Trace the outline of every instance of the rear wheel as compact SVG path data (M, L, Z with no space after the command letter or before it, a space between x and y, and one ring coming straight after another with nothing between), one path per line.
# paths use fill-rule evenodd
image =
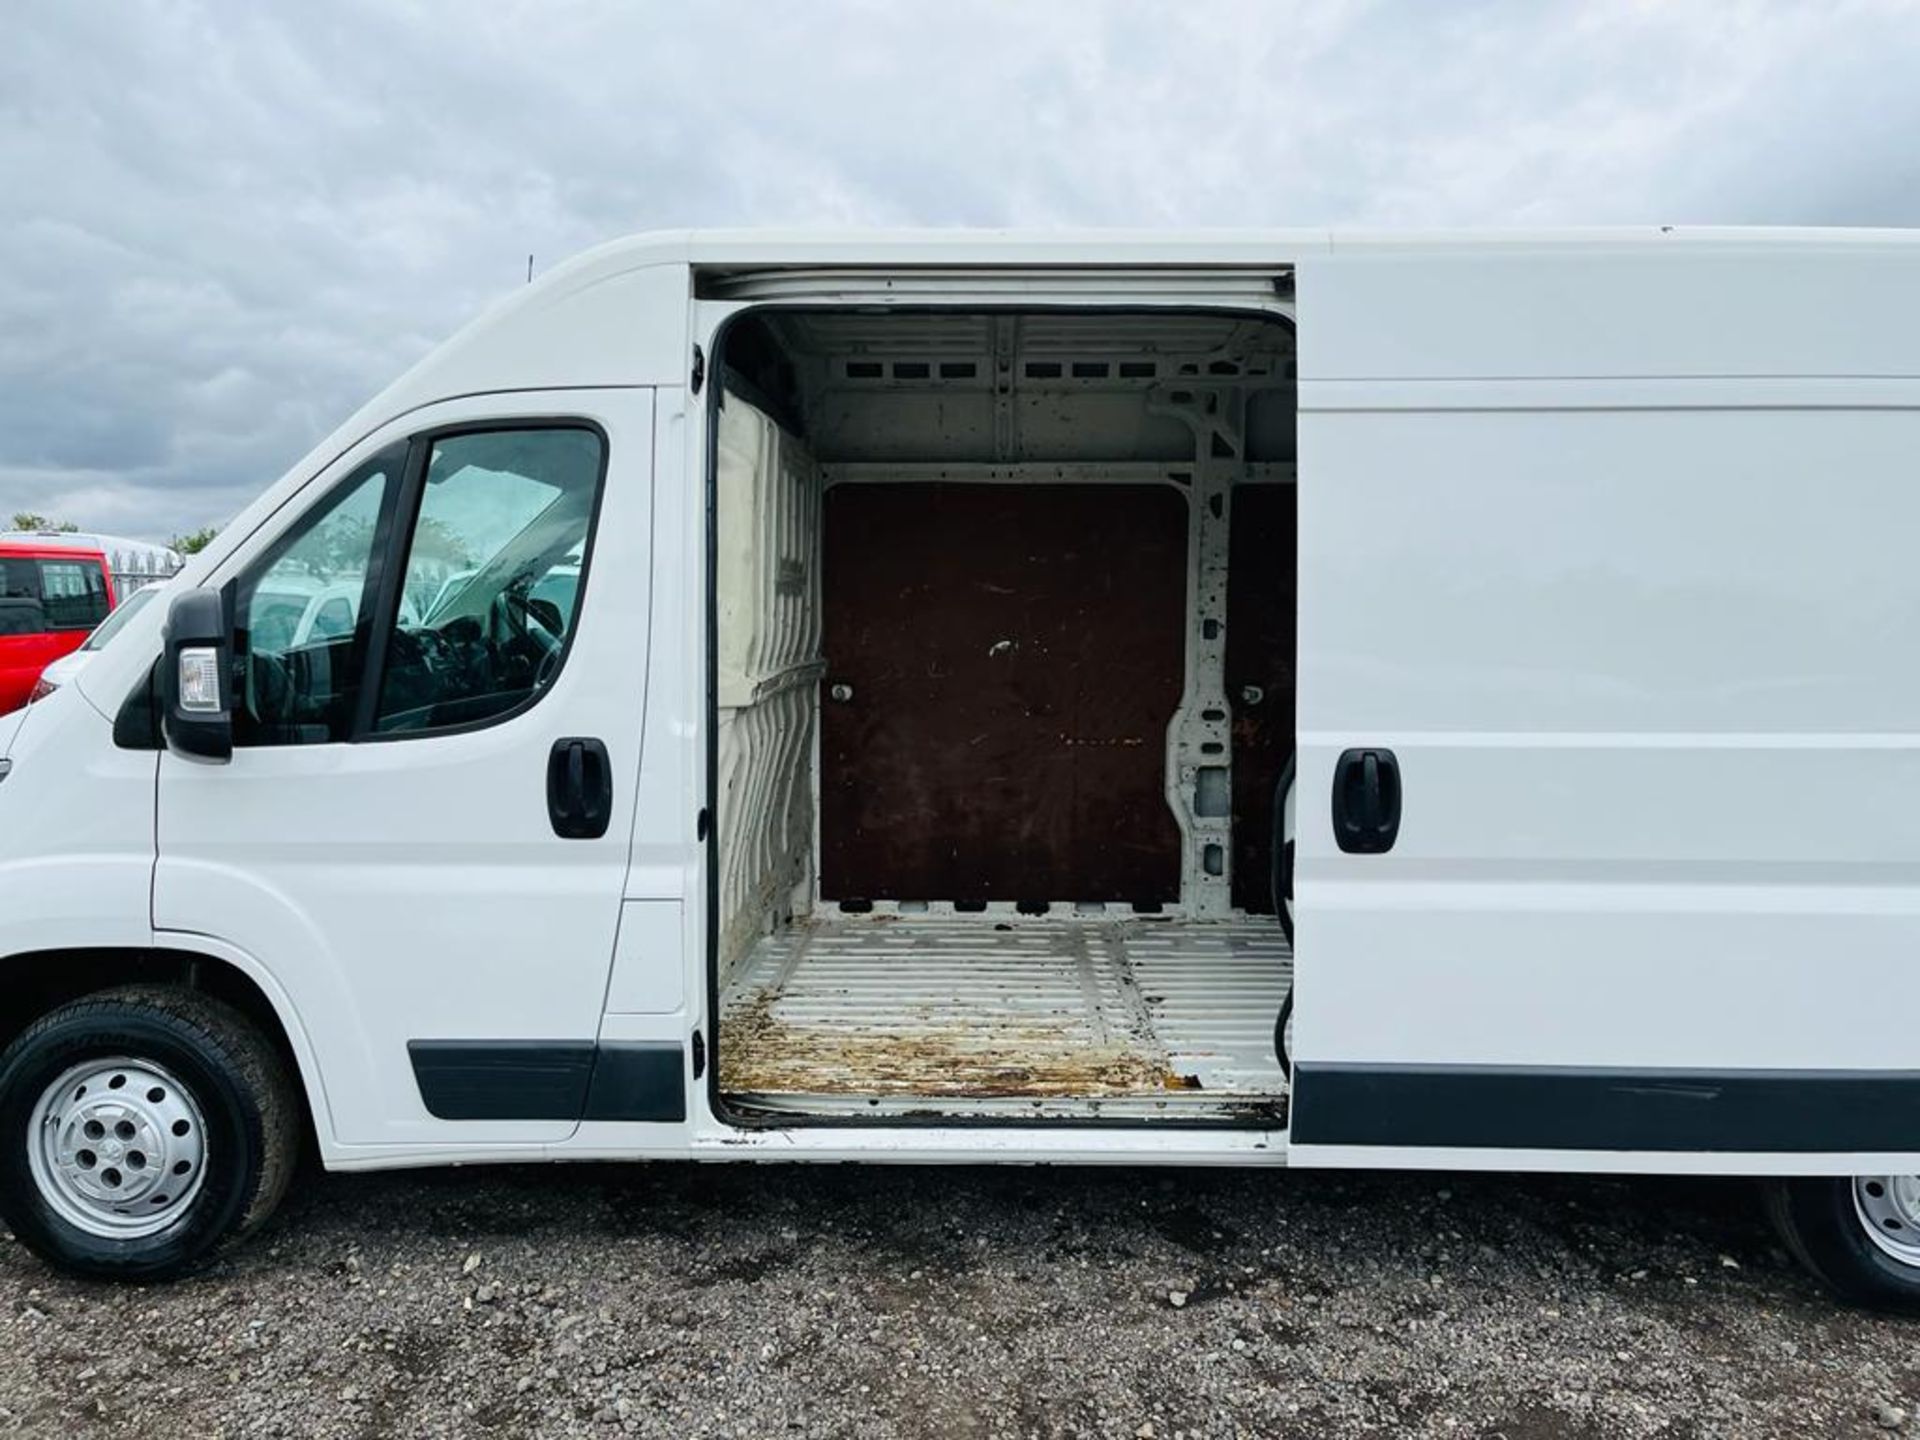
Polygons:
M22 1242L62 1270L102 1278L151 1279L179 1272L229 1237L256 1228L283 1195L297 1153L298 1125L292 1081L272 1044L236 1010L204 995L175 987L139 986L104 992L61 1007L36 1021L0 1055L0 1212Z
M1920 1315L1920 1176L1865 1176L1861 1177L1787 1179L1767 1182L1766 1208L1789 1249L1833 1292L1852 1303Z

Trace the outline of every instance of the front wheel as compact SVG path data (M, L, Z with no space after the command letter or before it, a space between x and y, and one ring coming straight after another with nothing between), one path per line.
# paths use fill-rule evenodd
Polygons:
M1853 1304L1920 1315L1920 1176L1865 1176L1861 1177L1783 1179L1766 1182L1766 1208L1788 1249L1834 1293Z
M231 1007L193 991L167 986L131 986L86 997L48 1013L19 1035L0 1057L0 1214L25 1245L61 1269L96 1278L152 1279L178 1273L230 1237L263 1222L283 1194L298 1152L298 1117L292 1083L279 1054L258 1029Z

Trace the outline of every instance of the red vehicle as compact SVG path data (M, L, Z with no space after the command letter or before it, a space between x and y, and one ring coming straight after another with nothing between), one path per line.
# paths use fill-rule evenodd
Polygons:
M0 542L0 715L26 705L45 665L80 647L92 629L104 620L116 602L104 552L9 539Z

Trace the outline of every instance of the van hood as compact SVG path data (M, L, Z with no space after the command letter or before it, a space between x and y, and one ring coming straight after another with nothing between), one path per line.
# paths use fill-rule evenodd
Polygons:
M92 660L94 652L81 647L47 664L40 678L52 685L65 685L73 682L81 670Z

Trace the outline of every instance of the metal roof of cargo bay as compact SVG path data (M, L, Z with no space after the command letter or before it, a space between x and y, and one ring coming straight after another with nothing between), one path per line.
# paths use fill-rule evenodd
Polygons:
M903 230L721 229L646 232L606 242L557 268L614 262L626 265L685 262L721 268L770 266L1011 264L1016 265L1268 265L1349 248L1412 249L1620 248L1664 244L1706 245L1732 248L1910 246L1920 242L1920 230L1679 226L1654 225L1633 227L1419 231L1286 229L1267 230L1087 229L907 229Z

